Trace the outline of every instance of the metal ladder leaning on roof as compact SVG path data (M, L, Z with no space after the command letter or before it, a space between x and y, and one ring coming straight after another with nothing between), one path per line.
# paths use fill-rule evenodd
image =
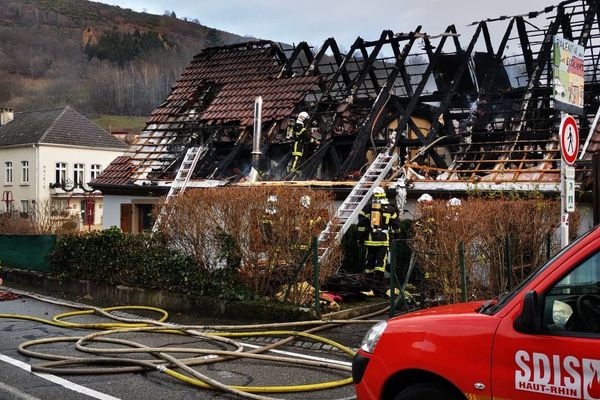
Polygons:
M330 255L333 246L340 242L343 236L352 224L354 224L360 212L368 202L375 187L379 186L391 169L393 165L398 159L398 154L396 153L389 155L389 148L382 153L378 154L365 173L354 187L348 196L338 209L333 220L328 223L326 227L320 234L318 238L318 246L319 262L321 263ZM328 247L326 243L333 235L333 241Z
M166 197L165 205L167 204L171 198L184 192L195 168L200 158L205 154L208 149L208 146L190 146L187 150L182 162L181 163L175 178L171 184L170 189ZM152 230L153 233L157 231L163 217L166 211L164 207L163 207L154 224Z

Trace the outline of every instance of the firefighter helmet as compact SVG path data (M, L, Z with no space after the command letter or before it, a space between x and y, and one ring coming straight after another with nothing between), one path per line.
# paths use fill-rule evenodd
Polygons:
M385 191L381 186L377 186L373 191L373 193L374 197L378 198L382 198L386 197L386 195Z
M309 208L311 204L311 200L310 196L306 195L304 195L300 198L300 202L301 206L305 208Z
M457 206L461 206L462 203L460 199L456 198L451 198L447 203L447 205L452 207Z
M427 204L432 202L433 200L432 196L426 193L425 193L418 198L417 202L421 204Z
M299 123L304 124L305 120L309 119L310 118L309 114L305 111L299 113L296 122Z

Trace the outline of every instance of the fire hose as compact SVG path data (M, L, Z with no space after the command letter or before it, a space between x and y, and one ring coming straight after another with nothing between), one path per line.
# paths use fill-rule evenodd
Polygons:
M0 314L0 318L26 320L68 329L89 329L98 331L84 336L66 336L31 340L18 345L18 351L25 356L48 361L39 365L32 366L32 371L54 374L86 375L128 373L154 370L190 385L204 389L219 390L249 399L274 400L280 398L266 397L260 394L304 392L338 388L352 383L351 377L323 382L298 385L256 386L242 386L228 385L207 376L191 367L243 358L296 365L308 366L346 373L351 371L350 367L333 362L269 355L265 353L302 338L331 346L350 357L354 356L354 351L336 342L313 333L337 326L351 324L372 324L379 322L367 319L383 313L386 309L351 320L319 320L266 324L240 325L180 325L166 322L168 314L165 310L146 306L123 306L103 308L91 306L81 306L33 295L25 295L36 300L60 306L80 309L60 314L49 320L32 316L13 314ZM216 342L233 348L233 350L202 349L193 347L150 347L134 341L111 337L128 333L154 333L192 336L200 340ZM76 357L53 354L32 350L34 346L71 342L79 352L95 355L93 357ZM244 352L245 346L233 339L259 336L286 337L268 345ZM159 314L159 319L147 319L129 318L113 314L113 311L149 311ZM107 318L116 322L92 323L69 322L64 319L93 314ZM124 354L151 354L155 359L120 358ZM113 344L120 348L93 347L93 343ZM182 359L175 358L172 353L183 353L194 356ZM305 331L295 331L291 328L311 327ZM178 372L176 368L186 373Z

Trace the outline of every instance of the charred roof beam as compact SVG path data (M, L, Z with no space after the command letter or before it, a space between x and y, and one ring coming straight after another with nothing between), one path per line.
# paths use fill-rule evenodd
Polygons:
M285 77L291 77L293 72L293 66L298 59L303 52L310 66L313 62L314 58L313 54L310 48L306 42L301 42L295 47L293 52L287 60L278 77L278 78Z
M359 36L352 45L339 66L338 70L329 78L329 82L326 89L323 94L322 98L326 98L330 96L331 92L336 85L341 75L345 85L348 90L351 88L352 83L350 79L348 74L347 67L349 61L353 56L356 50L363 40Z
M523 58L525 63L526 70L529 77L533 72L533 57L531 49L527 31L523 17L517 17L512 21L516 21L517 28L519 39L523 54Z
M456 90L467 68L475 45L481 33L482 27L486 22L482 22L478 26L465 52L461 51L462 60L454 75L449 87L445 94L440 106L440 116L442 117L447 112L453 98L455 96ZM440 118L435 118L427 136L427 144L430 144L437 136L440 124Z
M568 40L573 41L574 39L573 37L573 33L571 25L571 19L569 14L563 13L560 20L561 25L562 29L563 37Z
M422 76L420 81L404 113L400 119L397 128L398 132L402 132L406 128L408 121L413 113L421 95L434 68L439 60L441 52L444 46L448 36L443 36L440 41L435 51L431 53L430 61L425 71ZM432 48L428 38L424 38L426 48ZM397 135L395 146L398 146L401 135ZM450 26L446 29L446 33L451 33L452 26Z
M379 39L369 55L367 51L364 41L360 43L359 50L360 50L364 60L363 67L360 73L356 78L348 95L354 97L358 91L359 87L363 84L368 73L368 75L373 84L374 89L378 92L380 91L380 87L373 69L374 64L387 38L391 40L393 39L393 32L389 31L383 31Z
M322 60L326 53L330 48L334 58L337 66L339 68L343 61L338 45L334 38L328 38L323 44L315 55L311 64L305 73L305 76L312 76L319 73L318 65ZM349 83L350 79L346 70L342 74L345 81Z
M405 46L400 56L396 60L395 66L391 71L385 83L379 92L379 94L372 107L368 116L359 128L359 132L354 142L349 155L338 172L337 176L342 177L355 168L360 161L361 164L364 157L364 152L366 144L373 133L374 128L384 111L389 99L396 80L400 72L399 66L404 63L411 50L416 39L416 34L420 32L422 26L419 26L411 36L410 40ZM445 36L441 41L445 41Z
M410 80L410 77L407 71L406 66L403 62L399 67L400 74L406 94L406 96L411 96L414 94ZM395 58L397 59L401 56L401 52L399 42L396 40L391 42L391 46L393 50Z
M586 48L590 37L594 21L597 16L600 22L600 2L596 1L590 1L588 4L588 8L585 15L580 37L578 43Z

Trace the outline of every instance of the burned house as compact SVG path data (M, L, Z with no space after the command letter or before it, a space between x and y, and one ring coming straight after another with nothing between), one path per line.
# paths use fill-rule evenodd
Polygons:
M401 175L409 181L409 197L430 191L445 197L473 190L536 190L556 196L560 179L560 154L558 132L561 116L552 99L552 47L555 34L585 46L585 112L578 117L584 159L590 159L600 143L599 119L598 52L600 0L570 0L525 15L509 16L478 22L461 33L452 24L442 33L431 37L419 25L407 33L384 31L376 40L357 39L344 54L332 37L316 50L303 42L289 49L273 42L258 41L207 49L195 56L166 99L148 118L145 130L124 156L116 159L92 185L105 194L105 226L116 225L131 232L149 227L149 208L175 184L189 154L195 155L187 188L249 184L255 117L255 98L263 98L257 184L303 185L337 191L350 197L357 181L376 174L370 171L382 152L395 156L384 159L389 168L379 169L377 182L392 182ZM292 139L289 132L299 112L309 113L311 138L297 170L290 171ZM579 162L577 179L583 191L592 187L591 161ZM492 39L500 31L500 39Z

